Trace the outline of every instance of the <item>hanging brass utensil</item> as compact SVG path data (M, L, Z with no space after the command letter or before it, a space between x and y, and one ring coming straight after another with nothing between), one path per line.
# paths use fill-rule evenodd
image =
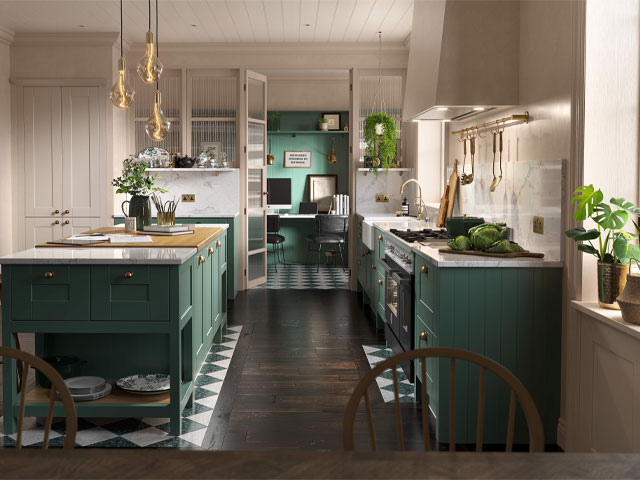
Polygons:
M499 182L495 174L496 149L496 140L497 132L495 129L492 133L493 139L493 158L492 167L493 179L491 184L489 188L490 192L494 192L496 187Z
M269 139L269 152L267 156L267 160L266 161L267 165L273 165L274 163L274 157L271 152L271 147L272 139Z
M463 150L464 154L463 161L462 172L460 181L462 185L466 185L467 183L467 175L465 171L466 160L467 152L467 137L465 136L462 141L463 143Z
M337 158L336 156L334 146L335 148L335 140L336 139L332 138L332 144L331 151L328 155L328 160L330 164L334 164L337 162Z
M503 173L502 168L502 163L503 141L503 134L504 128L498 132L499 138L499 159L500 173L499 175L495 186L497 187L500 182L501 182Z
M476 137L472 135L470 141L470 146L471 164L472 170L471 174L467 176L467 184L471 184L473 182L474 178L474 165L475 147L475 143Z

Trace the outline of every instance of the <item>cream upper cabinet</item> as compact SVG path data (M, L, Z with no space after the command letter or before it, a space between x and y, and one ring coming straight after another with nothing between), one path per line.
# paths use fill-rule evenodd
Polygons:
M25 219L25 248L31 248L36 245L45 243L49 241L63 237L63 220L60 218L43 218L34 217Z
M57 87L24 87L24 157L25 179L25 217L49 217L60 214L63 208L62 178L63 174L62 161L61 108L61 89Z
M95 217L100 216L100 173L99 169L100 161L100 133L102 129L100 122L99 87L63 87L61 91L61 108L62 158L62 214L77 217Z

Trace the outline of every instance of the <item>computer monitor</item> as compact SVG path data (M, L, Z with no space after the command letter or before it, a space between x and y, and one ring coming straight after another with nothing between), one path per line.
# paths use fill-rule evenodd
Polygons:
M267 209L291 209L291 178L267 178Z

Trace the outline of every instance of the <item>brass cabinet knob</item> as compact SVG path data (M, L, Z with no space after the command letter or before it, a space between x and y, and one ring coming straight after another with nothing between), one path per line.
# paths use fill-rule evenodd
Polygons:
M426 274L428 273L428 268L426 264L421 267L421 273Z
M199 263L203 263L205 262L205 258L201 255L197 257L199 258L198 259Z
M57 210L54 210L53 214L60 214L60 210L56 209Z
M55 220L54 223L56 225L60 224L60 221L59 220Z
M133 272L126 272L125 271L124 278L129 279L133 277Z
M383 236L381 233L378 237L378 240L381 241L383 240Z
M54 272L48 271L44 273L44 278L53 278L54 276Z
M214 253L214 249L211 247L209 247L208 250L209 255L213 254Z
M220 246L222 245L220 241L219 240L216 242L216 246L218 247L222 247Z
M70 212L70 210L66 209L68 210L64 210L63 214L69 214Z
M359 266L361 264L361 260L358 260L357 263Z
M420 338L421 340L426 342L428 338L428 332L425 330L420 333Z
M378 285L382 286L383 284L383 280L379 279L378 281Z
M65 220L63 223L63 224L67 225L71 222L69 220Z
M376 270L376 265L372 265L372 269L375 270Z

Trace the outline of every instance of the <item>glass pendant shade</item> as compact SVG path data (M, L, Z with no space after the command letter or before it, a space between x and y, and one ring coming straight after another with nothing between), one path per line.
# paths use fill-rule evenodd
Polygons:
M161 107L161 99L160 92L158 89L155 93L153 111L150 117L145 124L145 130L147 134L152 140L159 141L164 139L169 131L170 127L170 123L163 114Z
M152 84L157 82L160 77L163 70L163 65L155 54L155 46L153 33L150 29L146 35L146 54L140 61L137 66L137 71L139 76L145 83Z
M121 109L126 109L131 105L134 99L135 92L127 80L125 57L120 57L118 64L118 78L116 82L113 86L110 93L110 99L114 106Z

